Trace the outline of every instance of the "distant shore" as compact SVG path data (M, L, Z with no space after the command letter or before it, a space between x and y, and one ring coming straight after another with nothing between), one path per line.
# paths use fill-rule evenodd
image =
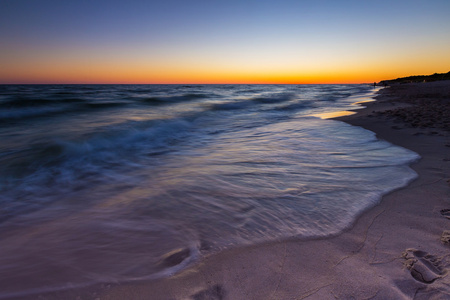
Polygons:
M405 77L389 80L384 80L379 83L379 85L384 85L382 86L397 84L413 83L430 82L448 80L450 80L450 72L446 72L448 73L435 73L431 75L417 75Z
M437 82L395 85L382 89L374 102L364 104L366 108L358 110L356 114L337 119L353 125L363 127L376 133L379 138L420 153L421 160L411 166L420 176L405 188L394 191L384 197L380 204L364 213L349 230L335 237L303 241L293 240L228 250L205 259L188 269L167 279L118 285L103 285L83 290L76 290L44 295L40 299L116 299L428 299L450 299L450 204L450 81L435 81Z

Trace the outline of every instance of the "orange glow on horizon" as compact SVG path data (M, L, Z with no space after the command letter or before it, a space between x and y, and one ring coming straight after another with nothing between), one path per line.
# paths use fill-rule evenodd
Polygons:
M149 71L146 69L139 69L115 68L110 66L101 68L75 68L67 70L63 70L56 68L32 68L27 71L25 77L19 69L8 71L8 77L4 76L0 76L0 84L352 84L377 82L386 79L392 78L396 75L370 74L369 72L363 73L340 73L336 72L324 73L306 73L296 72L284 73L280 72L266 73L261 73L249 71L224 72L218 71L183 70L179 71L171 70L164 70ZM39 70L46 70L43 72Z
M10 59L3 62L0 71L0 84L148 84L347 84L370 83L407 76L448 72L442 58L444 53L421 60L413 60L409 57L395 55L387 56L382 59L374 59L368 54L357 56L350 53L339 53L339 55L324 53L317 57L310 53L294 53L284 57L282 52L275 55L269 53L251 54L242 52L227 55L223 53L202 52L152 53L127 48L120 52L109 52L105 48L86 50L68 47L68 49L50 49L50 51L40 50L33 56L28 53L10 51Z
M448 37L450 26L448 15L450 4L449 0L439 0L432 4L408 5L406 0L395 2L387 9L377 11L376 18L370 9L371 5L363 1L354 1L346 7L332 0L326 5L289 1L281 3L253 0L249 1L197 2L176 1L177 5L164 2L139 1L134 6L100 0L74 4L70 1L59 1L57 5L44 4L37 1L10 1L0 11L3 26L0 26L0 84L252 84L319 84L370 83L407 76L449 72L450 62L450 41Z
M57 73L49 72L44 74L36 72L29 72L26 77L16 74L12 74L6 78L0 77L0 84L356 84L369 83L411 75L406 73L380 75L366 74L315 74L311 75L307 74L254 74L250 73L222 74L211 73L207 74L191 72L187 74L178 73L174 74L165 73L161 73L157 76L148 73L144 71L138 72L111 72L104 75L101 71L91 72L77 72ZM411 74L413 75L420 75L422 74Z
M448 72L448 70L436 70L433 66L427 67L419 66L415 68L405 65L395 71L387 66L391 62L387 59L384 63L372 62L364 64L360 62L345 62L333 65L329 62L323 65L295 65L287 67L283 65L266 66L257 64L240 67L236 64L228 66L206 62L196 64L181 61L169 63L142 60L142 63L128 60L104 61L92 59L68 62L61 59L57 61L46 59L39 61L29 61L7 64L0 72L0 84L353 84L378 82L384 80L413 75L431 74L437 72Z

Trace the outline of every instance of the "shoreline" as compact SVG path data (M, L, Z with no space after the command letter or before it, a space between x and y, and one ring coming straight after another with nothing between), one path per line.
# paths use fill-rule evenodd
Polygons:
M320 239L298 240L294 238L277 242L227 250L221 253L204 258L200 262L169 278L152 281L143 281L118 285L101 284L90 288L44 294L41 299L161 299L369 299L443 299L450 296L450 245L441 241L446 230L450 230L450 187L447 181L450 177L450 135L443 123L437 128L428 127L428 115L423 117L427 121L417 127L401 118L408 116L408 111L418 104L410 102L417 95L424 95L428 103L450 88L450 81L434 83L401 85L381 90L375 102L365 103L366 108L356 110L354 115L336 118L355 126L360 126L376 133L378 138L414 151L423 157L411 166L420 176L405 187L385 195L378 205L362 213L350 228L339 235Z

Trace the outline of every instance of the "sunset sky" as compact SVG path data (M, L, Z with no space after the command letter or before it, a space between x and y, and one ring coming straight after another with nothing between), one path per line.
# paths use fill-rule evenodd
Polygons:
M335 0L294 0L290 1L238 0L217 1L213 0L116 1L90 0L67 1L57 0L0 0L0 83L350 83L371 82L412 75L450 72L450 0L391 0L387 1Z

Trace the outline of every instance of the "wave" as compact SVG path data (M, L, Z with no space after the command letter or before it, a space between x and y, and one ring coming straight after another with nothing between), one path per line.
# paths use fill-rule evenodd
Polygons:
M209 110L214 111L218 111L225 110L223 111L232 110L236 110L243 109L247 108L253 104L247 100L244 101L240 101L221 103L213 104L209 105Z
M130 103L124 102L89 102L84 104L84 108L94 109L111 108L113 108L126 106ZM83 108L81 107L78 109L82 110Z
M68 113L74 113L87 112L94 110L124 107L131 104L139 104L162 105L180 103L216 97L217 95L205 93L188 93L176 95L160 96L142 96L152 91L149 88L125 87L111 91L107 89L104 91L101 89L89 86L81 86L76 88L69 86L66 91L59 88L50 92L47 89L40 98L33 97L34 90L43 87L16 87L19 91L20 95L16 96L12 87L6 87L2 94L3 98L0 102L0 122L6 122L10 120L16 120L45 117L51 117Z
M209 109L213 111L230 110L237 110L249 108L250 106L254 106L258 104L264 105L267 104L274 104L287 102L295 99L295 94L291 93L276 93L272 94L269 94L261 96L248 98L244 100L233 101L229 102L210 104Z
M184 88L202 88L205 86L201 85L184 85L180 87Z
M70 99L69 100L59 101L50 100L30 101L24 103L9 105L9 103L5 104L6 108L0 109L0 124L12 120L16 121L59 116L72 113L88 112L94 110L123 107L130 104L126 102L89 102L84 100Z
M61 114L64 114L74 110L69 110L63 107L55 107L51 106L49 107L33 108L11 109L0 111L0 123L4 123L13 120L19 121L18 120L34 118L45 117L49 117Z
M208 98L213 96L214 95L200 94L183 94L185 95L169 96L158 96L144 97L140 97L134 98L137 100L144 103L157 105L160 104L171 104L190 101Z
M265 104L279 103L289 101L294 99L295 98L295 94L291 93L280 93L278 94L271 94L248 99L248 100Z
M11 100L8 100L0 103L0 108L25 108L32 107L51 106L64 105L68 103L84 103L86 100L78 98L65 98L56 100L52 99L44 99L40 98L38 99L34 99L18 97Z
M284 105L275 108L276 110L285 111L293 111L297 110L310 109L314 107L315 107L315 105L314 101L302 100L301 101Z
M95 135L81 141L55 140L46 144L38 143L29 146L28 148L4 153L0 158L1 173L0 182L0 202L2 206L0 213L0 223L4 222L19 215L26 214L46 207L51 203L63 201L60 197L54 195L69 195L78 193L99 185L136 185L136 179L130 174L159 161L160 157L168 157L170 153L178 150L177 144L187 138L192 124L186 120L179 120L144 122L132 122L104 129L104 133ZM21 197L22 201L16 201L17 197Z
M132 121L112 126L108 126L98 131L103 133L98 133L78 141L62 140L56 140L46 143L37 143L29 145L26 149L22 149L5 153L0 157L3 168L9 169L4 173L13 174L34 173L44 169L65 168L69 170L73 168L78 169L78 163L89 165L95 165L100 168L107 167L109 163L133 161L139 157L155 156L169 153L176 145L177 141L186 136L192 123L184 119L177 119L173 120L145 121L140 122Z
M317 237L333 234L349 226L361 211L376 204L382 194L403 185L415 176L406 164L417 157L409 152L377 140L374 134L341 122L305 117L304 111L335 108L347 105L348 99L341 102L325 101L334 89L339 98L346 92L336 87L302 87L301 93L291 93L298 86L204 86L203 90L178 86L113 86L89 90L97 94L87 97L67 93L67 98L82 98L82 102L49 105L43 104L12 108L7 111L49 114L48 109L55 109L55 115L77 110L81 113L50 121L14 125L1 132L4 142L0 147L0 222L5 234L4 244L9 246L0 248L0 273L5 274L0 297L38 292L45 288L64 288L67 281L74 285L97 282L121 282L168 275L179 271L201 256L230 247L292 237ZM14 274L23 285L8 285L7 274ZM58 271L62 266L76 271L61 277ZM46 90L40 98L59 101ZM114 114L100 113L116 106L127 108L114 110ZM49 273L59 275L52 280L53 286L47 286ZM22 247L31 237L34 241L32 247ZM157 104L180 103L162 108Z

